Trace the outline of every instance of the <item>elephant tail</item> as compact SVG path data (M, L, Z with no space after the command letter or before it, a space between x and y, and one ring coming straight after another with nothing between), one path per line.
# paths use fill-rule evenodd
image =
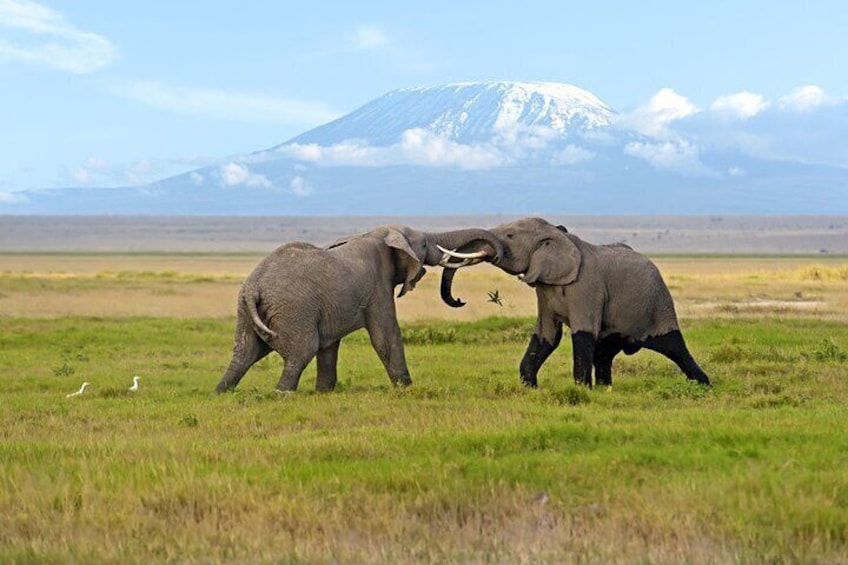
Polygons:
M257 329L268 336L273 337L277 337L277 333L270 329L262 320L257 309L257 305L260 300L260 294L257 288L250 292L245 292L242 296L249 313Z

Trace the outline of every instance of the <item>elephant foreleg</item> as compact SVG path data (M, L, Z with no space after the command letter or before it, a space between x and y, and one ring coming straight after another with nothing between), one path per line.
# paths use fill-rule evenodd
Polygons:
M520 364L520 373L523 384L533 388L537 387L537 374L542 365L550 355L558 346L562 337L562 323L555 323L554 326L556 328L551 339L539 334L543 333L539 331L532 336L529 344Z
M396 385L408 386L412 384L405 358L401 332L396 318L392 316L387 320L369 320L366 326L373 347L384 366L392 383Z
M601 340L596 344L593 361L595 373L595 381L597 385L612 386L612 365L614 357L624 349L624 340L620 335L614 334Z
M583 331L579 331L572 334L573 356L573 373L576 384L583 384L590 388L592 387L592 372L596 343L596 339L591 333Z
M316 390L320 392L328 392L333 391L337 383L337 364L340 341L338 341L319 351L317 355L317 371Z
M674 362L675 362L688 378L702 384L710 385L710 380L691 355L679 330L675 330L662 335L648 338L644 342L643 347L659 352Z

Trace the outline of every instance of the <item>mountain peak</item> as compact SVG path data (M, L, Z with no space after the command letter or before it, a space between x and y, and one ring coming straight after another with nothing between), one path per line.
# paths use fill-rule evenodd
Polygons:
M607 105L590 92L569 84L546 82L492 81L488 82L464 82L428 87L412 87L393 90L339 119L309 131L291 140L293 143L330 145L353 139L363 140L372 145L388 145L396 143L405 130L420 128L454 141L467 144L490 141L493 137L515 129L536 127L547 128L563 138L576 131L587 130L610 125L613 113Z

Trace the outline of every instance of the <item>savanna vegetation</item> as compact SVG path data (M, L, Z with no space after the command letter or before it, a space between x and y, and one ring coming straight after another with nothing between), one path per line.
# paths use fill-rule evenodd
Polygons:
M689 347L715 383L711 390L688 382L667 359L650 352L616 358L613 387L588 390L573 385L567 339L541 370L539 390L521 387L516 369L533 327L534 292L490 267L473 267L457 278L455 293L470 303L457 311L440 304L433 273L398 304L414 386L394 390L363 332L355 333L341 344L339 386L333 394L314 394L314 367L306 370L297 394L274 393L282 362L269 356L250 371L234 394L211 393L230 357L237 286L259 257L236 255L0 255L0 562L160 562L563 563L848 562L848 263L844 258L662 257L657 260L676 299ZM92 383L84 395L66 399L84 380ZM138 393L127 392L133 375L142 376ZM496 289L503 305L487 300Z

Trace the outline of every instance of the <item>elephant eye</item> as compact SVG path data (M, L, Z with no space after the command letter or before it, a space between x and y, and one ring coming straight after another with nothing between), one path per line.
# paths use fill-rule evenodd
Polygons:
M511 239L513 238L513 234L509 233L505 235L507 239Z

